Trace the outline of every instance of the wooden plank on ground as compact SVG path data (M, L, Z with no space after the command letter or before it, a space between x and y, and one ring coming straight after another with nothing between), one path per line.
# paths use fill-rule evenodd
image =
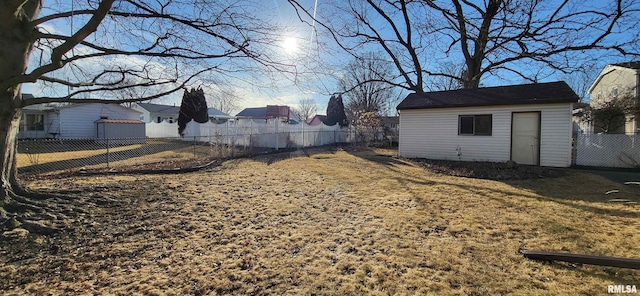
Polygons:
M525 250L520 250L520 253L523 254L525 258L536 260L553 261L559 261L595 265L635 269L640 269L640 259L616 257L585 255L581 254L561 253L541 251Z

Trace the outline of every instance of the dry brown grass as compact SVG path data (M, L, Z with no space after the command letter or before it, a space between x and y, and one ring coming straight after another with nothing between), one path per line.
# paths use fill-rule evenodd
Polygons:
M37 153L30 154L23 152L17 154L17 167L29 169L31 165L39 168L33 169L28 173L43 173L54 174L69 171L109 169L129 169L133 168L166 169L197 166L212 160L241 154L246 152L234 147L230 148L219 145L193 145L188 142L166 142L155 140L149 144L136 144L109 148L110 158L107 166L106 148L74 150L55 152L60 149L56 146L57 142L48 142L40 145ZM82 146L75 146L67 144L71 148L77 148Z
M16 155L18 167L24 167L35 164L40 164L49 163L57 161L71 160L81 158L90 157L103 154L107 151L104 149L93 149L89 150L67 151L43 153L36 153L31 156L26 153L19 153ZM113 153L120 152L140 148L144 145L138 144L130 145L111 148L109 152Z
M87 193L119 200L116 206L96 207L91 215L73 222L76 230L53 238L29 237L20 241L1 241L0 289L6 294L118 294L123 295L280 294L356 294L379 295L397 294L482 295L518 294L523 295L578 294L593 295L606 293L608 284L639 284L640 271L593 266L529 261L517 253L520 248L627 257L638 257L640 250L640 206L609 203L603 192L619 186L603 178L589 174L573 173L561 178L513 181L490 181L432 174L408 162L387 156L393 152L379 150L354 152L314 150L307 154L301 152L230 161L210 171L168 176L144 175L132 176L76 177L31 183L33 189L72 187ZM640 201L640 191L620 187L617 197Z

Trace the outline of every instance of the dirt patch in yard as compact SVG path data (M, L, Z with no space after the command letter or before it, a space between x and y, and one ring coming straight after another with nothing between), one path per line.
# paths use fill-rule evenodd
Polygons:
M435 174L410 161L392 157L390 151L328 148L226 161L217 166L197 172L171 175L126 175L59 176L27 182L30 189L42 192L63 193L92 205L82 213L68 215L67 230L52 236L37 236L16 228L0 235L0 286L3 295L48 295L110 294L121 295L220 295L226 294L272 295L387 295L391 294L482 295L547 295L555 293L593 295L606 293L607 284L639 284L640 271L583 265L553 264L527 260L517 253L520 248L624 257L640 255L640 207L606 202L602 190L615 184L603 177L580 173L558 177L506 182ZM640 202L638 193L621 189L619 195Z
M455 161L420 159L411 159L412 162L432 172L442 174L453 176L494 180L516 180L546 178L555 178L565 176L568 172L562 169L533 166L520 165L509 162L477 162Z

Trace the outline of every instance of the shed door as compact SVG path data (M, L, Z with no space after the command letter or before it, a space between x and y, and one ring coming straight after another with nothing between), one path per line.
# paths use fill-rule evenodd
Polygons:
M534 165L539 165L540 139L540 112L524 112L522 113L512 113L511 158L511 160L519 164Z
M106 124L101 122L97 122L99 123L96 123L97 133L97 138L104 139L102 138L106 138Z

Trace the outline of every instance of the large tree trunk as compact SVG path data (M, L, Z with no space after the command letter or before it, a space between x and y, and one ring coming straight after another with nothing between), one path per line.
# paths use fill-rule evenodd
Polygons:
M0 159L0 165L1 169L0 176L0 198L5 205L13 192L14 194L14 189L17 185L16 174L16 139L21 117L21 110L7 106L9 104L0 104L0 149L2 152L2 156Z
M3 2L0 6L0 53L0 81L5 82L25 74L30 56L38 32L32 22L39 14L42 7L42 0L12 0ZM17 184L16 179L16 139L22 114L21 110L22 106L21 84L7 85L5 89L0 89L0 150L2 154L0 161L0 197L4 203Z
M26 220L39 219L46 210L45 204L25 196L27 192L20 187L17 181L16 154L17 145L16 141L22 114L22 106L21 83L5 85L5 89L0 89L0 149L1 153L0 162L0 222L6 226L6 220L23 220L26 228L37 231L47 229L40 223L31 223ZM42 7L42 0L13 0L0 2L0 56L0 82L6 82L21 76L26 72L30 54L38 32L31 21L37 17Z
M464 75L467 77L463 77L463 89L475 89L479 88L480 80L480 74L481 70L480 63L474 59L469 59L466 64L467 66L467 70Z

